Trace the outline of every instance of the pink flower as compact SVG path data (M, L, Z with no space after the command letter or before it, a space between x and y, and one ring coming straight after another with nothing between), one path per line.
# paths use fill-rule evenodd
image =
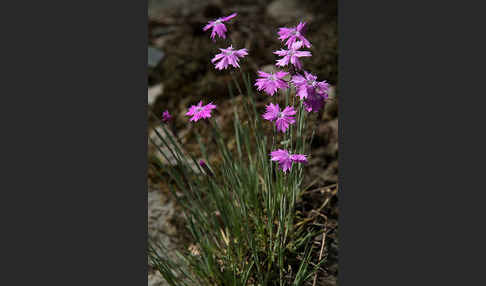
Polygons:
M304 72L304 76L297 74L292 77L292 82L295 86L297 90L297 95L302 99L306 99L310 93L318 93L321 97L326 98L328 97L327 93L329 88L329 84L325 81L317 81L317 77L305 71Z
M283 49L278 51L276 51L273 53L283 57L282 59L278 60L277 61L276 65L279 66L285 66L289 64L289 62L296 67L299 71L302 67L302 66L298 58L301 57L310 57L311 53L308 51L300 51L298 50L302 47L303 43L302 41L298 41L293 43L291 47L287 50Z
M304 72L305 77L299 74L292 77L292 82L295 86L297 90L297 94L303 102L305 109L309 112L317 112L325 105L325 101L328 97L328 93L329 85L326 81L317 81L317 77L305 71Z
M288 75L288 72L278 71L280 72L272 73L266 73L262 71L258 71L258 75L261 77L256 80L255 86L257 86L257 90L261 91L262 90L266 90L264 91L272 97L279 87L281 89L288 88L288 85L282 78Z
M219 18L213 21L209 21L207 25L203 27L203 31L207 31L208 29L212 28L212 30L210 38L214 41L215 41L215 36L217 35L221 38L225 39L226 37L225 32L226 34L227 29L223 22L225 22L237 16L237 13L234 13L226 17L220 18Z
M204 118L210 118L211 116L211 111L216 108L216 105L213 105L212 102L204 106L202 105L202 101L201 101L196 105L192 105L189 109L189 111L184 115L188 116L192 116L192 118L190 118L190 122L191 121L197 122L199 119Z
M310 48L311 46L310 42L303 36L303 32L305 31L305 27L306 23L304 22L300 22L296 27L288 28L279 28L279 33L278 31L279 39L283 41L283 40L287 39L286 44L288 48L291 48L292 44L298 40L302 41L305 47Z
M310 93L306 99L304 99L303 104L307 112L318 112L325 104L325 100L327 97L325 98L317 93Z
M266 113L262 117L267 120L272 121L276 121L275 123L278 131L285 132L289 127L289 125L295 123L295 118L292 116L296 114L296 112L292 106L288 106L281 112L278 104L269 103L266 107Z
M167 110L163 112L162 117L162 121L164 122L168 122L172 117L168 111L169 110Z
M307 161L306 155L300 154L291 154L287 151L282 149L277 149L279 150L273 151L271 153L271 160L274 161L278 161L279 165L280 168L285 172L287 172L287 170L291 169L292 165L293 162L300 163L306 163Z
M219 60L219 61L216 65L215 63L215 68L219 70L225 69L230 65L231 65L236 68L239 68L239 57L241 58L247 55L248 54L246 49L235 50L233 50L232 45L225 49L220 49L221 53L217 54L210 62L214 63Z

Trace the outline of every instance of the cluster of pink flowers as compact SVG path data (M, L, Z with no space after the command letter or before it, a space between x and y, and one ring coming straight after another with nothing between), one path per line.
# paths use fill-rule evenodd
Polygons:
M272 73L258 71L258 77L255 83L258 91L262 91L270 96L274 96L278 90L288 89L293 85L304 109L308 112L317 112L322 109L328 96L329 84L325 81L318 81L316 76L304 70L302 74L295 71L302 71L302 64L298 58L312 56L310 51L300 50L304 47L309 49L312 45L304 36L306 22L301 22L295 27L289 28L285 27L279 28L278 39L285 43L287 49L283 48L273 53L283 58L277 60L276 67L282 67L291 66L289 71L278 70ZM286 133L292 124L296 123L295 116L297 112L293 106L287 106L283 109L277 104L271 103L266 106L266 112L261 116L266 120L274 122L277 131ZM217 70L223 70L231 66L235 68L240 68L239 60L248 55L247 49L234 49L232 45L226 48L219 48L220 52L213 57L211 61ZM307 155L301 154L293 154L287 150L279 149L270 153L271 161L277 161L284 173L290 170L293 163L307 163ZM236 17L237 12L230 15L210 21L203 28L203 32L212 29L210 37L214 42L217 36L222 39L226 39L227 28L224 23ZM202 100L196 105L191 105L185 115L189 117L192 122L210 118L212 110L217 108L212 102L203 106ZM172 117L167 110L163 112L162 119L164 123L168 122ZM203 168L207 167L204 161L199 162ZM284 79L291 74L288 80Z
M221 53L215 55L215 56L211 61L215 66L216 69L221 70L228 68L230 65L236 68L240 68L239 62L239 58L243 58L244 56L248 55L248 51L245 48L241 49L233 49L232 45L231 45L225 49L220 48ZM228 16L209 21L207 25L203 27L203 31L207 31L208 29L212 28L211 36L210 36L213 41L215 41L215 36L218 35L221 39L226 39L226 35L227 29L223 23L237 16L237 13L234 13Z
M304 75L296 73L292 77L290 82L294 85L297 91L297 96L299 96L307 112L318 112L324 105L325 101L328 97L329 84L325 81L318 81L316 76L304 70ZM310 51L299 51L302 46L309 48L311 44L303 35L306 22L300 22L296 27L288 28L279 28L279 39L286 42L288 49L282 49L273 53L283 57L277 61L276 66L283 67L292 64L298 70L302 70L302 65L298 58L303 57L311 57ZM284 89L289 88L289 85L283 78L289 74L288 72L280 71L270 74L262 71L258 71L259 78L256 81L255 85L259 91L264 90L268 95L272 96L276 93L278 89Z
M258 71L259 78L256 81L255 85L259 91L265 91L268 95L272 96L276 93L278 89L288 89L290 82L296 89L296 94L300 99L304 109L308 112L318 112L325 105L325 101L328 97L329 84L325 81L318 81L316 76L304 70L303 75L291 69L292 75L289 82L283 80L290 72L280 71L270 74L262 71ZM301 22L295 27L288 28L286 27L279 28L278 34L281 41L285 43L287 49L283 48L273 53L283 58L278 59L276 63L276 67L285 67L291 64L298 71L302 70L302 64L298 58L312 56L310 51L301 50L302 47L310 48L311 44L304 36L306 22ZM271 103L266 106L266 111L262 117L267 120L275 122L277 130L285 133L288 129L290 125L296 122L294 116L296 112L293 106L287 106L282 112L279 105ZM306 155L300 154L291 155L288 151L280 149L271 153L271 161L278 161L281 169L285 172L291 168L293 162L303 163L307 162Z
M246 49L241 49L235 50L231 45L225 49L220 48L221 53L217 54L211 61L215 66L216 69L221 70L226 69L230 65L236 68L240 68L239 59L249 54ZM237 13L232 13L231 15L213 20L209 21L208 24L203 27L203 32L212 29L210 37L214 42L217 36L225 40L227 29L224 23L237 16ZM190 117L190 121L195 122L199 121L201 119L206 119L211 118L211 111L217 107L211 101L209 104L203 105L202 99L197 105L191 105L188 111L185 115ZM165 123L171 119L171 116L167 110L162 114L162 121Z

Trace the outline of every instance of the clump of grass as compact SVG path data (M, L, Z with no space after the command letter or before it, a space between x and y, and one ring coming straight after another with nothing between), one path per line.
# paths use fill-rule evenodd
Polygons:
M305 233L303 229L296 231L294 217L295 204L302 191L303 165L294 165L288 174L283 173L269 157L269 152L280 146L288 146L295 153L305 153L310 139L304 136L306 114L300 106L298 113L299 122L292 131L280 136L274 135L270 141L262 126L261 116L257 113L254 95L249 78L247 75L244 79L246 90L244 105L247 120L242 123L236 107L234 113L234 135L236 139L237 150L234 154L228 149L219 127L215 120L210 121L213 143L217 145L222 160L218 166L209 166L212 175L200 165L195 158L183 154L176 141L165 125L160 122L164 135L153 129L166 148L157 148L166 159L173 155L177 160L177 166L165 166L162 172L169 174L175 184L169 187L184 210L189 232L193 239L194 247L178 254L180 259L177 263L159 255L165 251L155 251L162 246L150 241L149 257L154 268L158 269L170 285L301 285L310 278L320 265L310 265L311 239L321 232ZM199 168L202 175L194 174L189 167L191 163ZM201 152L209 165L208 155L205 146L201 143Z

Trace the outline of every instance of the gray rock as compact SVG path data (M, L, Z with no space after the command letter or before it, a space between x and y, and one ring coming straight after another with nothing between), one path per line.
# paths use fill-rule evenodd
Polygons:
M163 51L160 50L149 46L148 49L148 67L152 68L156 67L159 63L164 57L165 56L163 52Z
M186 16L199 10L203 8L207 3L212 1L206 0L193 1L191 0L148 0L148 13L149 19L155 19L162 18L165 16Z
M156 272L150 273L148 275L148 286L169 286L169 285L158 271L154 271Z
M260 67L260 71L261 70L264 72L269 73L273 73L277 71L279 69L273 64L270 64Z
M305 10L298 0L275 0L267 6L266 13L280 23L283 24L293 25L300 21L308 21L312 20L312 15L306 12Z
M168 251L167 253L163 253L159 252L159 256L166 257L174 261L179 261L174 250L177 249L177 243L179 243L177 230L176 226L171 223L173 221L181 218L182 214L176 211L174 202L165 197L161 192L153 190L148 192L148 235L149 239L163 245ZM167 286L169 285L158 271L154 269L150 269L148 276L148 286Z
M182 157L180 158L180 161L185 162L187 161L191 170L196 173L201 173L199 167L195 164L187 153L177 141L175 135L171 131L167 129L167 133L175 140L173 140L176 144L172 144L161 126L155 127L156 133L152 128L150 131L149 138L149 152L151 151L160 161L162 164L171 165L178 165L179 161L177 156L179 155L175 151L178 147L182 152ZM153 145L156 144L158 148ZM167 145L163 142L165 141ZM162 150L163 154L160 152ZM173 152L170 151L173 150Z
M161 193L157 191L149 191L148 194L148 233L149 239L153 239L157 241L162 241L170 244L169 236L173 236L177 233L175 226L170 223L175 218L175 209L174 202L169 200L161 195Z
M151 105L154 103L158 96L159 97L163 92L163 86L160 82L160 84L158 84L149 88L148 89L148 104Z

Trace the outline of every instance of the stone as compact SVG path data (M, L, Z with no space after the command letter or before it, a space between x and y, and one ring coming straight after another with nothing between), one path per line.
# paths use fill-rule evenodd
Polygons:
M291 26L296 24L300 21L312 21L312 15L306 12L301 4L299 0L275 0L268 5L266 11L267 14L281 24L285 24Z
M174 236L176 233L176 228L171 223L175 216L175 206L173 201L169 201L163 197L159 191L149 191L148 194L148 233L149 239L153 239L156 241L160 241L170 245L170 236Z
M148 286L169 286L169 285L158 271L154 271L153 273L149 273L148 276Z
M149 88L148 89L148 104L151 105L155 102L155 101L163 92L163 84L159 83L161 84L158 84Z
M175 135L167 128L166 129L167 133L166 134L161 126L157 126L154 132L154 128L150 130L149 138L149 151L159 159L162 164L174 166L179 164L176 151L178 147L184 157L180 158L183 163L187 161L190 169L195 173L200 174L201 172L200 170L192 160L188 154L182 147L178 142ZM174 140L175 146L171 141L168 137L167 138L167 134Z
M159 65L160 62L165 56L164 52L156 48L152 47L149 46L147 56L148 54L148 67L153 68Z
M196 1L188 0L148 0L148 16L149 20L156 20L163 19L170 16L187 16L196 12L203 9L207 4L215 1L203 0Z
M259 69L262 71L268 73L274 73L278 70L276 66L274 64L270 64L268 65L263 66Z
M177 257L174 251L177 247L178 238L177 229L171 222L182 216L179 212L176 211L174 200L169 200L163 193L157 190L150 190L148 193L148 238L155 242L163 245L168 251L168 253L164 253L158 252L160 256L164 256L177 261ZM148 279L148 285L157 286L167 286L169 285L157 270L149 268Z

